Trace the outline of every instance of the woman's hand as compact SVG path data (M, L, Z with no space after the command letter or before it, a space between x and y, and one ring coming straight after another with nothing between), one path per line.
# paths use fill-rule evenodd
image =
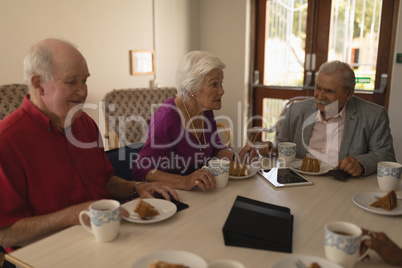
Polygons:
M246 163L248 164L254 161L259 159L259 155L255 148L252 146L248 144L246 144L240 151L237 156L236 162L242 163Z
M237 161L243 163L248 163L248 164L254 161L259 159L259 154L262 155L260 156L266 157L271 156L277 153L277 148L274 147L272 143L272 142L267 141L269 142L264 142L260 145L258 145L258 147L259 153L256 151L256 147L249 145L251 144L246 144L239 153Z
M261 156L265 157L269 157L273 156L277 154L277 148L275 148L272 142L268 141L267 142L263 142L261 146L260 144L259 152Z
M363 230L363 234L370 235L371 239L364 240L362 244L361 252L364 252L369 248L377 252L382 259L386 262L395 265L402 266L402 249L391 240L385 233L381 232L374 232L364 229Z
M191 190L195 187L199 188L203 191L216 187L216 182L214 177L209 171L201 169L197 170L191 174L186 176L183 180L183 189L186 190Z

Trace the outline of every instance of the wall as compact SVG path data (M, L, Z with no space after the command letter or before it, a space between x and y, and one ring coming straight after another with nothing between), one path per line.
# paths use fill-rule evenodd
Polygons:
M250 0L202 0L200 3L200 45L201 49L213 52L222 58L226 64L224 72L224 85L225 94L223 97L222 109L215 112L216 116L223 119L219 120L232 126L234 137L233 146L236 151L243 146L243 141L242 136L248 102L249 60L250 55L249 40L249 16Z
M156 73L155 78L157 83L161 86L176 86L175 76L176 70L185 54L190 51L199 49L199 39L198 32L199 26L198 22L199 18L198 13L198 0L155 0L155 30L156 64Z
M251 0L64 0L37 0L33 1L21 0L0 0L0 84L23 82L22 73L22 61L28 47L33 43L45 37L62 37L75 43L87 59L91 74L89 81L89 91L88 102L98 104L107 92L116 88L144 87L149 85L149 80L156 78L157 83L162 86L175 86L175 71L182 57L189 51L196 49L209 50L222 57L226 63L224 87L226 93L223 98L223 108L215 113L219 117L227 116L233 120L234 140L236 149L242 146L241 139L242 126L246 116L249 74L248 68L250 59L249 32L249 10ZM391 83L391 96L389 110L392 131L398 161L402 163L402 128L400 124L402 90L400 88L402 77L394 74ZM134 76L129 75L129 49L151 49L156 48L156 75ZM402 27L398 28L396 51L402 52ZM99 119L99 110L87 111L102 128L103 121ZM393 74L402 73L402 64L394 64ZM153 2L155 6L155 41L153 37ZM402 19L402 5L400 5L399 16L399 26Z
M10 82L21 81L22 73L22 59L26 51L31 44L43 38L54 37L66 39L76 44L87 60L91 76L88 81L89 91L87 102L98 104L106 92L114 88L141 85L146 85L150 77L135 77L129 75L129 50L138 48L145 49L152 49L152 2L145 0L120 0L113 3L107 0L88 0L82 1L78 0L64 1L40 0L36 1L14 0L1 0L1 32L8 38L2 38L0 48L6 59L2 64L1 69L5 69L4 62L13 63L7 75L0 74L0 82L4 84ZM89 110L88 113L98 122L97 111ZM136 23L143 20L144 24ZM18 49L14 48L17 43Z
M175 71L181 58L190 50L198 49L197 16L192 14L197 11L198 0L118 0L114 1L106 0L37 0L33 1L21 0L0 0L0 84L15 83L23 83L22 63L25 53L32 44L44 38L53 37L66 39L77 45L79 49L87 60L91 76L88 81L89 91L87 102L98 104L106 93L112 89L149 86L149 81L154 79L154 75L132 76L130 72L129 51L133 49L151 49L156 48L156 78L159 84L166 86L175 86ZM103 124L102 113L99 109L95 110L85 110L102 128ZM155 14L157 18L155 26L156 38L154 43L153 4L155 2Z
M91 75L88 81L89 91L87 103L99 104L105 94L112 89L136 87L147 87L150 80L155 79L160 86L175 86L175 72L183 56L189 51L199 49L212 51L222 57L227 64L225 72L225 86L226 94L223 100L223 108L215 114L228 116L234 120L233 129L241 129L247 93L247 53L248 49L246 39L247 23L247 0L119 0L115 1L105 0L37 0L33 1L19 0L0 0L0 31L2 38L0 45L0 84L23 82L22 61L25 54L30 45L44 38L51 37L64 38L76 44L87 60ZM156 75L131 76L129 72L129 50L134 49L152 49L156 50ZM103 115L99 109L86 109L87 113L96 121L102 130L104 126ZM153 22L153 15L155 15L155 28ZM236 109L238 101L240 109Z
M395 153L396 153L397 162L402 163L402 126L401 122L402 108L401 104L402 96L402 76L399 74L402 74L402 63L395 63L396 53L402 53L402 2L399 7L398 26L396 39L396 43L394 57L394 63L392 73L390 100L389 111L390 122L391 128L391 132L393 136Z

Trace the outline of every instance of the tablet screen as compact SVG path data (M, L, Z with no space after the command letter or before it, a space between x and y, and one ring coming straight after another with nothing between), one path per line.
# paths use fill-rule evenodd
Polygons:
M276 187L277 187L299 186L304 185L310 185L313 183L312 182L308 180L308 179L288 168L276 168L276 167L269 170L260 170L259 173L261 176L267 180Z

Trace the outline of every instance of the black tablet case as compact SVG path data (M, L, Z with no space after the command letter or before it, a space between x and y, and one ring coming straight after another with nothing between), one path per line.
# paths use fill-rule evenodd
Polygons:
M293 221L293 216L288 208L266 203L240 196L237 197L225 223L223 229L224 240L226 245L259 249L291 253L292 249Z

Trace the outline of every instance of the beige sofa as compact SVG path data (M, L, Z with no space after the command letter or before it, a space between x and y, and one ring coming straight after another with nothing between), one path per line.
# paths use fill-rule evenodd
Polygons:
M106 129L105 136L109 149L115 148L138 142L145 142L147 137L148 124L154 111L156 110L158 106L168 99L176 96L177 88L169 87L163 87L155 89L145 88L116 89L106 94L103 100L103 108L105 119L105 127Z
M4 119L4 118L22 105L23 100L25 96L28 92L28 86L24 84L6 84L8 85L4 85L0 86L0 120Z

